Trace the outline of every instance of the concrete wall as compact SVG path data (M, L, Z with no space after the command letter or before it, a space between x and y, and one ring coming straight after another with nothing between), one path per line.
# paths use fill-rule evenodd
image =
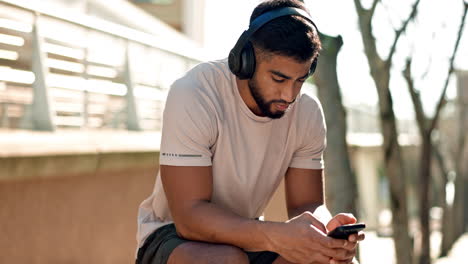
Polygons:
M102 263L132 263L134 259L134 252L136 245L136 217L139 203L151 193L157 169L157 162L153 166L129 168L118 170L100 170L96 173L86 173L70 175L64 170L63 174L43 178L9 181L0 181L0 263ZM153 157L158 158L156 153Z
M151 193L158 168L158 135L153 133L111 132L80 132L42 133L22 131L0 132L0 263L30 264L73 263L98 264L133 263L136 245L137 212L139 203Z
M152 134L126 132L119 134L119 132L90 134L84 133L49 133L24 132L20 133L0 133L0 263L31 263L35 264L50 263L133 263L136 244L136 217L139 203L151 193L158 168L158 135ZM378 170L382 166L379 147L355 147L350 150L354 170L358 176L358 184L363 212L361 219L371 228L377 228L377 213L383 206L378 193ZM282 221L287 219L284 196L284 183L281 184L264 212L265 220ZM405 150L405 160L410 164L415 163L414 157L417 152ZM410 174L414 174L414 168L408 168Z

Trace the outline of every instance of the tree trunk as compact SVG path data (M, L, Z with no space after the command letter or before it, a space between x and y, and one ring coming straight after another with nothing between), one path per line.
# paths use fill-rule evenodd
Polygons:
M393 217L392 226L395 245L397 264L407 264L412 262L412 243L409 234L407 204L407 193L401 153L401 149L398 142L398 135L395 116L393 109L392 96L389 88L390 74L392 59L399 37L406 27L408 23L415 15L419 0L415 4L410 16L403 24L402 28L396 32L396 36L393 44L386 61L381 59L377 51L376 40L372 31L372 20L376 6L380 1L374 0L370 9L364 9L360 0L354 0L358 16L359 26L366 56L368 61L372 77L376 86L379 100L379 106L381 126L381 131L383 135L384 169L390 184L390 194L391 208Z
M468 194L466 191L468 188L468 179L467 174L465 171L464 178L464 195L462 204L466 205L463 207L464 215L464 221L463 228L464 232L468 232L468 210L466 207L467 204L468 206Z
M439 203L442 207L442 213L443 211L441 227L442 237L442 242L440 246L440 252L439 257L445 257L448 253L448 249L444 248L447 242L444 242L449 231L448 230L450 227L446 225L450 222L449 218L450 214L449 211L451 207L447 202L447 195L446 188L449 181L449 171L445 163L444 158L441 153L439 145L433 145L433 149L434 149L433 153L440 171L441 178L439 181L440 183L438 187L440 188L439 193Z
M459 154L456 166L455 190L455 194L453 206L453 220L454 236L451 242L452 246L456 241L465 231L464 211L465 209L464 203L465 189L465 181L464 168L466 159L464 159L465 147L464 149L465 141L465 132L460 131L459 148L458 152ZM459 114L463 117L464 113ZM464 125L462 122L460 125Z
M459 79L459 96L457 105L458 111L458 131L455 161L455 170L456 176L454 186L455 184L455 195L452 207L448 204L449 210L445 213L443 226L444 234L441 249L441 255L443 256L448 254L448 252L456 241L466 230L467 222L466 224L465 216L467 209L464 207L467 196L465 189L467 182L468 167L466 165L466 143L468 137L466 133L467 128L467 118L468 102L462 94L462 87L463 79L460 74ZM465 13L462 21L464 21L468 7L468 2L465 5Z
M466 203L463 203L466 201L467 195L465 187L467 186L468 180L468 167L466 164L468 157L464 154L467 154L466 147L468 123L467 124L468 117L467 119L468 102L466 93L468 93L466 87L462 87L462 83L460 80L459 85L458 114L459 121L458 123L459 127L458 138L458 151L457 170L456 187L456 194L454 204L455 211L457 212L456 215L458 222L459 226L458 235L461 236L466 230L467 225L468 225L466 216L467 214ZM468 6L468 2L465 2L465 13L462 19L465 19ZM463 88L465 90L464 97L462 99L461 92Z
M393 217L392 226L396 253L397 263L404 264L412 262L412 243L409 234L407 204L407 193L400 147L397 139L398 135L396 126L396 122L392 105L392 101L387 80L385 87L379 89L381 125L384 142L384 153L385 169L390 185L390 190L391 208ZM382 80L375 80L377 86ZM388 70L386 74L390 74Z
M444 207L442 225L442 235L443 233L440 253L440 257L444 257L447 256L453 244L454 230L452 224L453 226L453 205L445 205Z
M429 195L430 191L431 169L432 144L431 139L431 133L423 133L421 150L420 175L419 201L420 205L419 212L420 219L419 219L421 231L421 246L419 254L419 264L427 264L431 263L430 248L430 223L429 219L430 203Z
M458 174L457 175L454 182L455 194L453 204L449 204L445 206L443 218L442 231L443 234L441 248L440 256L447 256L450 250L459 237L466 231L465 226L466 224L464 220L464 211L466 210L464 207L465 192L464 188L465 186L465 182L462 175Z
M463 167L465 164L466 159L464 157L465 134L460 127L460 137L458 141L458 148L456 153L455 170L455 178L454 183L455 194L453 198L453 204L448 204L445 206L444 215L442 226L442 231L443 235L441 247L441 256L445 256L448 255L449 251L460 236L466 231L465 210L465 204L466 194L465 190L466 184L466 176ZM459 125L463 125L463 123L459 123Z
M322 103L325 115L327 127L327 149L325 152L325 160L328 165L325 170L326 180L327 205L332 213L346 212L350 212L356 215L357 194L355 177L352 172L348 153L348 149L346 141L346 117L345 110L342 104L340 88L338 82L336 69L337 63L337 55L343 43L341 36L333 37L321 34L320 37L322 41L324 48L320 56L320 62L314 76L314 80L318 88L319 99Z
M451 242L452 246L456 241L464 232L464 204L463 205L464 199L464 183L465 185L463 174L461 170L457 170L457 175L455 181L455 194L453 208L453 220L454 236Z

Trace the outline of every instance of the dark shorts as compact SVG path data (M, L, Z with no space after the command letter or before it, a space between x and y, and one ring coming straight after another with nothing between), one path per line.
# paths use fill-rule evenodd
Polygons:
M166 264L170 255L175 248L183 243L191 241L182 238L177 235L176 229L174 224L169 224L159 228L146 239L142 247L138 250L136 264ZM257 252L253 252L245 251L249 259L250 263L259 264L270 264L278 257L277 253L267 251Z

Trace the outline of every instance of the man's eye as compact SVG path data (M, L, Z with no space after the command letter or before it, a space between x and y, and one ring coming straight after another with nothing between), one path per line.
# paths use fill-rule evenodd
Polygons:
M299 79L298 81L302 83L303 83L307 80L305 79Z
M280 83L284 82L284 79L278 79L272 78L275 82Z

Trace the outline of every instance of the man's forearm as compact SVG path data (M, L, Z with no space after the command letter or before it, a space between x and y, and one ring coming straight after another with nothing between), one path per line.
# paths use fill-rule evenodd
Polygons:
M272 250L271 245L269 242L268 234L276 229L283 223L278 223L259 221L242 217L220 207L208 201L200 201L185 208L184 213L179 219L175 219L175 223L179 233L186 239L207 242L228 244L250 250Z

